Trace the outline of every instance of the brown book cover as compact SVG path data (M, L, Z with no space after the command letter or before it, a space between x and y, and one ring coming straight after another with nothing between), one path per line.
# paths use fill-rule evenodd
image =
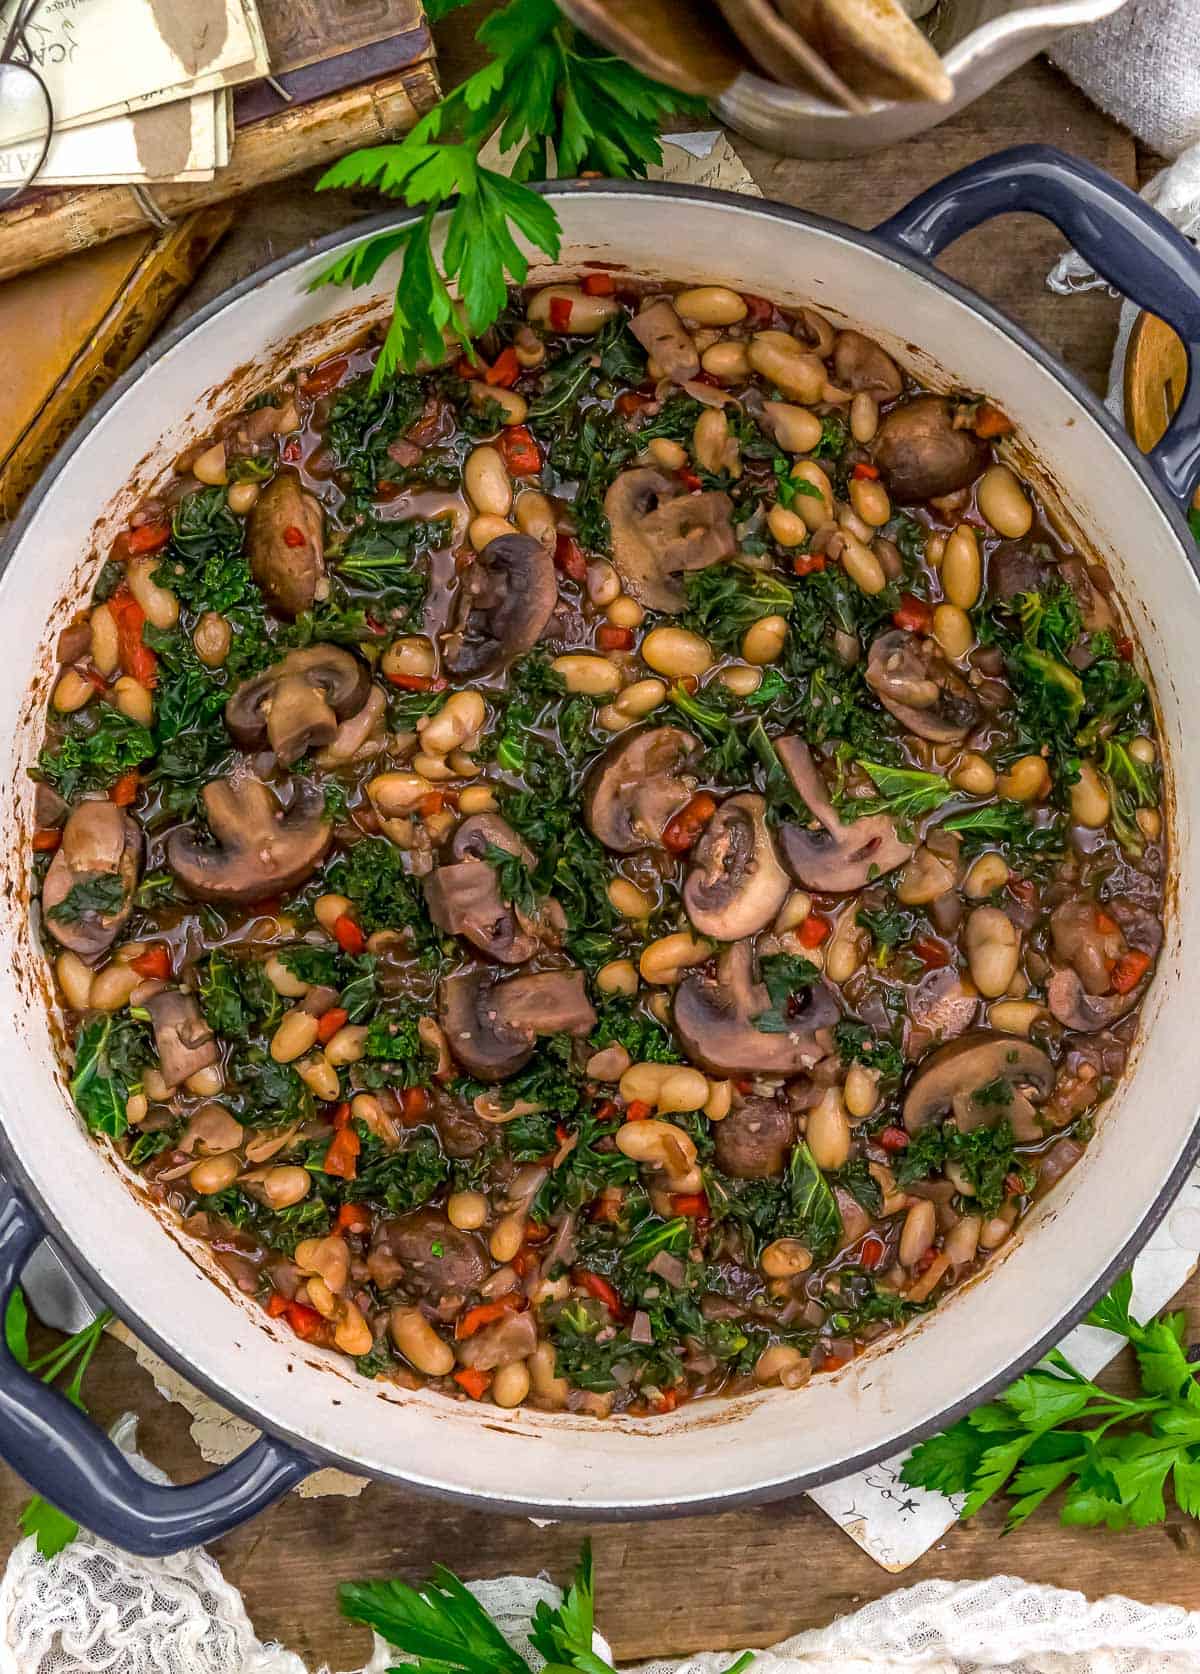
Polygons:
M272 69L272 79L249 84L235 91L235 121L241 125L274 115L292 103L310 101L362 83L389 76L430 53L432 43L420 0L257 0Z

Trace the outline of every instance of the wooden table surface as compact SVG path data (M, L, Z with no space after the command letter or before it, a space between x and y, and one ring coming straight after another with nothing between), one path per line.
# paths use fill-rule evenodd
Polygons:
M242 1591L259 1635L280 1638L312 1666L359 1667L368 1653L368 1635L336 1615L335 1586L341 1579L396 1574L416 1581L434 1561L448 1562L467 1578L546 1569L557 1579L568 1575L584 1532L593 1538L603 1627L620 1659L771 1642L851 1609L897 1585L803 1496L759 1509L671 1522L537 1527L523 1518L483 1516L373 1484L359 1499L290 1497L214 1548L227 1576ZM952 121L896 149L847 162L806 163L780 159L742 141L738 147L766 195L866 227L945 174L1004 146L1034 139L1053 142L1135 185L1146 167L1130 137L1096 111L1047 64L1027 67ZM975 1578L1001 1572L1079 1588L1095 1597L1114 1590L1200 1609L1200 1532L1175 1513L1164 1527L1121 1535L1063 1530L1046 1511L1026 1529L1001 1541L996 1513L956 1529L903 1577L907 1581ZM1063 299L1048 293L1043 280L1063 241L1044 223L1025 218L992 224L965 239L946 257L946 267L1025 325L1098 390L1105 386L1119 305L1102 290ZM276 254L378 207L370 195L312 197L302 183L261 192L187 301L184 313ZM163 1403L127 1349L107 1339L88 1374L88 1401L103 1425L130 1407L142 1415L143 1449L180 1481L202 1473L183 1409ZM7 1554L26 1490L0 1467L0 1556ZM443 77L449 86L467 61L443 24ZM1182 1300L1200 1304L1200 1283L1192 1282ZM460 30L483 8L456 14Z

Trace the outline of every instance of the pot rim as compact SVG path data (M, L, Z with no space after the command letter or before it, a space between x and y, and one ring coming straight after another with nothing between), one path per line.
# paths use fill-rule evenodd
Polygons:
M589 1500L585 1506L551 1499L504 1498L412 1479L404 1470L382 1470L317 1444L301 1432L272 1422L268 1432L321 1465L333 1465L362 1476L407 1487L438 1501L498 1512L605 1521L628 1521L720 1511L779 1500L853 1475L943 1429L999 1393L1061 1341L1131 1263L1174 1202L1200 1156L1200 1120L1198 1116L1172 1170L1133 1232L1082 1296L1029 1347L969 1393L898 1436L833 1464L746 1489L655 1504ZM713 204L814 230L894 262L978 314L1014 344L1047 367L1120 452L1171 526L1193 577L1200 576L1200 556L1180 508L1153 467L1095 395L1056 355L985 299L899 243L783 203L710 188L645 181L586 181L539 182L531 188L549 199L579 196L650 197L667 202ZM12 561L33 518L93 428L163 356L265 282L376 232L408 226L422 219L419 210L386 211L310 241L239 280L147 348L86 415L36 483L0 547L0 603L12 581ZM0 1125L0 1156L6 1173L36 1209L51 1241L119 1317L130 1322L140 1339L218 1403L262 1430L261 1415L182 1355L81 1257L27 1172L4 1127Z

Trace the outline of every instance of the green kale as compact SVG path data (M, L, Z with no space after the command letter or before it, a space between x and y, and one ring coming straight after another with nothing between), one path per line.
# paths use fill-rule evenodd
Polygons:
M901 1048L895 1043L880 1037L866 1024L843 1018L834 1027L834 1043L842 1062L847 1065L857 1063L877 1072L882 1083L898 1083L903 1074L905 1062Z
M1063 821L1053 815L1038 824L1024 804L1008 798L951 815L942 822L942 829L960 833L963 839L961 852L963 859L970 859L987 849L996 848L1015 860L1034 861L1051 861L1062 855L1065 841Z
M266 976L263 966L255 960L235 960L222 951L213 951L201 965L198 973L200 1002L207 1021L216 1034L247 1042L253 1032L271 1033L283 1014L283 1001Z
M1137 821L1138 811L1145 808L1156 808L1158 801L1158 780L1155 765L1139 762L1130 752L1131 738L1107 737L1101 743L1100 770L1109 794L1111 823L1114 834L1125 852L1137 858L1143 852L1145 840Z
M391 1002L370 1019L364 1043L364 1059L359 1069L365 1085L409 1086L430 1086L433 1066L420 1038L419 1025L421 1013L413 1002Z
M954 1163L974 1188L973 1200L984 1214L995 1213L1009 1193L1010 1175L1026 1183L1028 1177L1015 1153L1011 1125L1005 1118L992 1126L982 1125L964 1133L953 1120L925 1126L898 1157L895 1169L897 1182L903 1186L943 1171L947 1163ZM1009 1100L998 1100L996 1082L975 1091L973 1098L988 1113Z
M896 949L912 940L916 932L917 921L913 914L895 906L885 906L874 909L862 908L856 914L856 924L870 932L876 951L876 963L881 967L886 964Z
M347 896L353 904L356 922L367 936L382 929L407 930L416 948L428 947L436 940L414 882L405 870L402 851L385 838L364 838L330 866L325 876L325 889Z
M70 1093L90 1132L121 1138L127 1130L126 1106L129 1097L140 1087L140 1071L155 1059L150 1033L140 1021L126 1017L118 1021L111 1014L88 1019L77 1033Z
M753 1261L757 1261L766 1244L783 1237L797 1238L809 1249L815 1262L823 1262L832 1253L842 1232L842 1223L833 1192L805 1142L796 1144L782 1180L737 1180L714 1169L706 1169L706 1189L713 1217L718 1221L731 1219L739 1225Z
M243 553L244 524L228 507L226 492L222 487L205 487L184 496L173 513L170 542L153 579L174 591L183 607L198 614L208 609L227 614L236 607L257 606L262 602Z
M74 885L62 901L46 910L46 918L65 924L76 924L87 914L112 917L120 911L124 903L124 884L119 873L97 875Z
M594 1201L606 1188L632 1185L638 1178L638 1165L614 1148L602 1149L599 1142L604 1141L611 1147L612 1125L598 1122L588 1111L580 1112L562 1111L572 1125L577 1142L564 1159L551 1173L537 1194L530 1211L533 1218L545 1222L558 1209L577 1210Z
M38 775L70 803L87 791L108 791L124 772L141 764L154 754L156 740L148 729L126 717L113 706L100 705L98 714L90 715L86 710L70 719L61 740L43 749L38 758Z
M847 1192L870 1214L877 1217L883 1214L883 1192L878 1182L870 1172L869 1165L865 1157L857 1157L827 1176L831 1187L840 1187Z
M677 1063L681 1061L681 1055L673 1035L649 1012L641 1008L636 1001L613 995L604 995L597 1002L597 1021L588 1038L589 1047L593 1052L614 1044L624 1046L633 1062Z
M401 1150L388 1150L360 1122L356 1127L361 1143L355 1180L345 1183L343 1190L347 1200L372 1202L392 1215L402 1215L427 1203L450 1178L450 1165L435 1138L427 1134L407 1137Z
M770 1009L754 1016L751 1021L755 1028L765 1033L786 1033L795 1026L792 1016L793 1001L797 995L817 981L820 971L812 961L800 956L784 954L765 955L760 961L760 974L771 1001Z
M839 805L839 811L844 819L852 820L880 813L892 813L900 822L910 822L936 810L955 794L950 782L943 775L910 768L897 767L864 759L860 755L857 762L876 786L879 796L871 798L844 798Z
M513 1119L503 1125L503 1138L509 1157L518 1162L539 1161L554 1154L558 1145L556 1116L540 1112L529 1112Z
M428 574L420 558L425 552L448 545L452 536L449 519L427 520L415 517L400 521L382 522L372 517L356 527L329 556L340 578L378 603L381 598L390 609L392 627L417 619L428 591Z
M336 394L324 436L354 509L361 511L373 498L381 480L398 471L387 450L411 428L421 414L425 395L420 378L399 374L373 392L369 375L358 379Z

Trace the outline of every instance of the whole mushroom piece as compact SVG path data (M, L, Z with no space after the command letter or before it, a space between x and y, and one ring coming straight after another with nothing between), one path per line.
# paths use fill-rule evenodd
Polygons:
M947 398L923 394L892 409L881 422L872 444L872 452L894 498L907 502L942 498L968 486L981 474L988 460L987 444L968 429L955 428L953 406Z
M525 534L500 535L485 546L475 562L464 572L452 627L444 641L446 667L457 676L478 677L499 673L534 645L545 630L558 600L557 578L551 553L537 540Z
M692 851L692 864L683 888L683 904L696 931L717 941L732 942L756 934L774 919L789 892L789 879L780 864L766 820L766 799L750 792L725 799Z
M690 972L676 989L673 1013L674 1027L686 1054L694 1062L717 1075L754 1075L793 1076L807 1069L827 1054L816 1038L816 1030L831 1027L842 1013L825 982L804 990L794 1026L782 1033L757 1029L754 1019L768 1012L772 1006L765 986L754 978L752 946L745 940L726 948L719 958L715 978L698 970Z
M544 901L532 918L501 896L496 869L498 851L518 859L528 872L537 863L534 854L498 814L484 813L467 818L456 832L451 847L453 863L437 867L422 880L429 915L440 929L463 935L481 951L504 964L524 964L538 948L538 927L551 932L562 927L562 913L555 901Z
M348 651L325 642L292 651L261 674L240 683L229 699L224 713L230 736L244 749L254 749L268 742L280 766L288 767L311 748L320 748L334 740L340 722L361 711L371 691L370 670Z
M1055 1067L1046 1053L1025 1039L976 1029L933 1051L921 1062L904 1102L903 1119L908 1133L916 1133L929 1124L953 1116L963 1131L1009 1119L1017 1139L1028 1141L1043 1136L1033 1105L1047 1098L1055 1083ZM974 1097L982 1088L992 1089L998 1081L1006 1083L1011 1097L1006 1101L990 1097L981 1103Z
M657 362L665 377L680 385L695 378L700 370L700 357L694 342L672 303L667 298L661 298L641 309L630 322L630 330L645 350Z
M869 394L881 402L896 399L903 391L903 377L895 362L874 340L855 330L847 329L837 333L834 342L834 381L842 389Z
M219 1047L213 1032L204 1017L196 997L179 989L168 989L151 996L145 1003L152 1024L162 1076L170 1088L177 1087L199 1071L219 1062Z
M978 723L982 713L979 702L965 680L940 656L934 643L898 628L879 635L871 644L865 679L880 701L907 731L934 743L960 743Z
M259 901L297 886L311 875L329 848L333 829L319 788L295 781L291 805L284 810L273 790L261 781L218 779L207 784L202 792L206 821L216 843L203 842L195 825L182 827L171 833L166 846L166 862L192 897L210 902L235 904Z
M323 510L319 502L302 488L299 479L290 471L282 471L263 489L247 520L247 549L251 572L270 606L291 619L310 609L325 586Z
M690 775L704 751L696 737L680 728L645 726L622 733L602 754L590 770L583 789L583 813L590 832L606 847L616 853L629 854L660 842L665 827L690 799L695 787Z
M562 1033L585 1036L595 1025L597 1015L586 995L583 971L568 968L499 979L482 969L463 971L445 979L441 985L439 1019L452 1054L469 1073L484 1081L500 1081L516 1073L531 1059L537 1036Z
M732 503L725 493L713 490L691 495L680 481L650 467L639 467L619 474L606 493L605 510L612 530L612 560L626 591L646 607L668 614L679 614L686 608L686 595L679 577L685 573L705 569L732 556L736 548L732 522Z
M48 869L42 887L42 911L45 928L60 944L88 962L94 962L111 946L130 917L141 870L144 845L140 826L127 812L108 800L84 801L70 813L63 827L61 840ZM120 881L120 902L113 912L86 907L66 919L55 914L77 886L102 885L113 878Z
M751 1097L741 1100L715 1128L715 1161L722 1172L736 1179L762 1179L776 1177L784 1172L790 1150L795 1141L795 1118L788 1108L772 1099Z
M817 824L808 826L790 822L779 829L778 841L786 867L803 887L829 894L849 894L905 863L914 851L913 845L901 839L889 814L875 814L854 822L843 822L834 809L818 766L806 744L799 737L789 736L776 740L776 752L788 775Z

